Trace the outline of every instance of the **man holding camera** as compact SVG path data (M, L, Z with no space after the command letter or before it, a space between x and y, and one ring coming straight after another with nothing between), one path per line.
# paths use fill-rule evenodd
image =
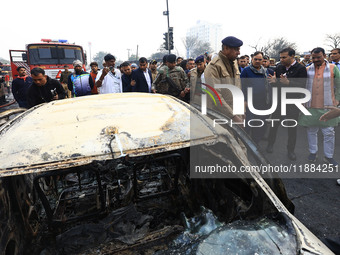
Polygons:
M115 66L115 62L116 60L114 56L110 54L107 54L104 58L106 67L105 67L100 71L98 72L95 85L97 86L99 94L116 93L122 93L123 91L122 81L121 77L121 73L118 69L114 68Z
M44 70L40 68L34 68L31 70L31 74L33 81L33 83L28 90L27 95L27 99L28 107L30 108L34 106L38 105L42 103L53 101L53 100L64 99L66 95L65 91L62 86L57 80L53 79L46 75Z

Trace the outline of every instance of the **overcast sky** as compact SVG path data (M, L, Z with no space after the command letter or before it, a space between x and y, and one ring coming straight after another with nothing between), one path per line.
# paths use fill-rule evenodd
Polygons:
M163 35L167 30L167 20L163 13L166 9L166 0L110 0L84 0L80 1L68 0L49 1L37 0L1 0L1 13L2 33L0 45L0 57L9 59L8 49L25 49L25 44L39 42L42 38L59 39L66 39L70 42L82 45L89 55L89 41L92 45L91 50L92 57L99 51L110 52L120 60L128 60L128 49L132 49L129 53L134 55L139 44L139 56L148 57L157 50L163 42ZM222 24L223 38L229 35L235 36L243 40L244 45L241 49L241 54L249 54L254 51L248 45L253 45L260 41L264 45L269 39L283 36L289 41L296 43L300 52L308 51L317 46L325 46L325 35L339 33L340 29L339 22L334 19L334 12L337 16L340 5L340 0L331 0L314 2L306 0L287 0L283 1L265 0L256 1L252 0L229 1L213 0L169 0L170 26L174 27L174 37L175 49L173 53L185 56L185 52L182 40L185 36L188 28L195 25L198 20Z

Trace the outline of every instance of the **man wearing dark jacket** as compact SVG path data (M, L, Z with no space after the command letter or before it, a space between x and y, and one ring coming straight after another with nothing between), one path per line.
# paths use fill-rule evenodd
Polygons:
M144 92L149 93L151 92L152 80L152 76L151 71L147 68L148 64L147 59L143 57L139 59L139 68L133 71L131 80L132 92Z
M278 88L278 106L276 110L272 115L271 119L293 119L297 122L299 115L300 110L294 105L287 105L287 116L282 116L281 111L281 87L296 87L305 88L306 84L307 72L306 68L302 65L296 62L295 57L295 50L291 48L286 48L280 51L280 64L277 66L276 71L273 76L269 75L272 86ZM296 160L296 156L294 152L295 148L297 132L297 126L293 127L287 127L288 133L287 155L290 160ZM275 142L278 127L280 123L279 121L275 121L273 125L270 128L268 139L268 145L266 149L268 153L273 153L273 146ZM287 98L300 98L301 94L292 93L287 95Z
M30 86L32 85L33 81L32 77L28 76L26 73L26 69L23 67L19 67L17 68L18 74L19 74L17 78L13 80L12 85L12 91L13 95L19 106L19 107L28 108L27 97L27 92Z
M28 90L27 99L28 103L28 107L30 108L39 104L65 98L66 94L61 84L56 80L51 78L46 75L44 70L40 68L33 68L31 74L33 79L33 83Z
M122 78L123 92L132 92L131 82L132 74L132 70L129 62L123 62L121 65L121 69L123 73Z

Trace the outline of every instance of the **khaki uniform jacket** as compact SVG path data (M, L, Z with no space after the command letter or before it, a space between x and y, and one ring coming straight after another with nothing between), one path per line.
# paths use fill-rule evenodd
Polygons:
M69 75L73 72L67 71L68 72L64 71L61 73L60 79L60 83L66 83L67 85L68 81L68 79Z
M198 79L201 78L203 73L202 74L198 74L197 68L193 68L190 72L190 95L191 101L196 103L199 104L200 104L200 96L201 92L200 87L201 89L202 85L198 85L197 82ZM201 83L203 82L201 79ZM196 92L197 94L197 95L195 94Z
M150 69L152 76L152 80L154 81L156 79L158 72L157 70L153 71Z
M221 50L218 55L209 63L204 72L205 82L214 88L214 84L227 84L234 85L240 89L241 89L241 84L239 68L236 60L231 63L227 58L227 57L223 55ZM213 104L212 100L208 100L207 107L215 110L222 113L231 118L234 116L232 111L233 107L233 100L232 93L227 89L216 89L221 98L222 106L218 103L217 107Z

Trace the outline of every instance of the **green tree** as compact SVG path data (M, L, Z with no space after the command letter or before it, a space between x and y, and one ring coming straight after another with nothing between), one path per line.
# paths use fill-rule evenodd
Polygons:
M168 52L166 49L165 51L164 44L161 44L161 45L157 52L151 54L150 59L157 59L159 60L162 59L166 54L167 56Z
M105 55L110 54L107 52L99 51L99 53L98 51L94 57L93 56L93 61L97 62L98 64L98 66L101 70L103 67L102 62L103 62Z
M9 64L10 62L10 61L5 59L1 57L0 58L0 62L4 64Z
M131 61L138 61L137 56L134 54L132 54L129 58L128 60Z

